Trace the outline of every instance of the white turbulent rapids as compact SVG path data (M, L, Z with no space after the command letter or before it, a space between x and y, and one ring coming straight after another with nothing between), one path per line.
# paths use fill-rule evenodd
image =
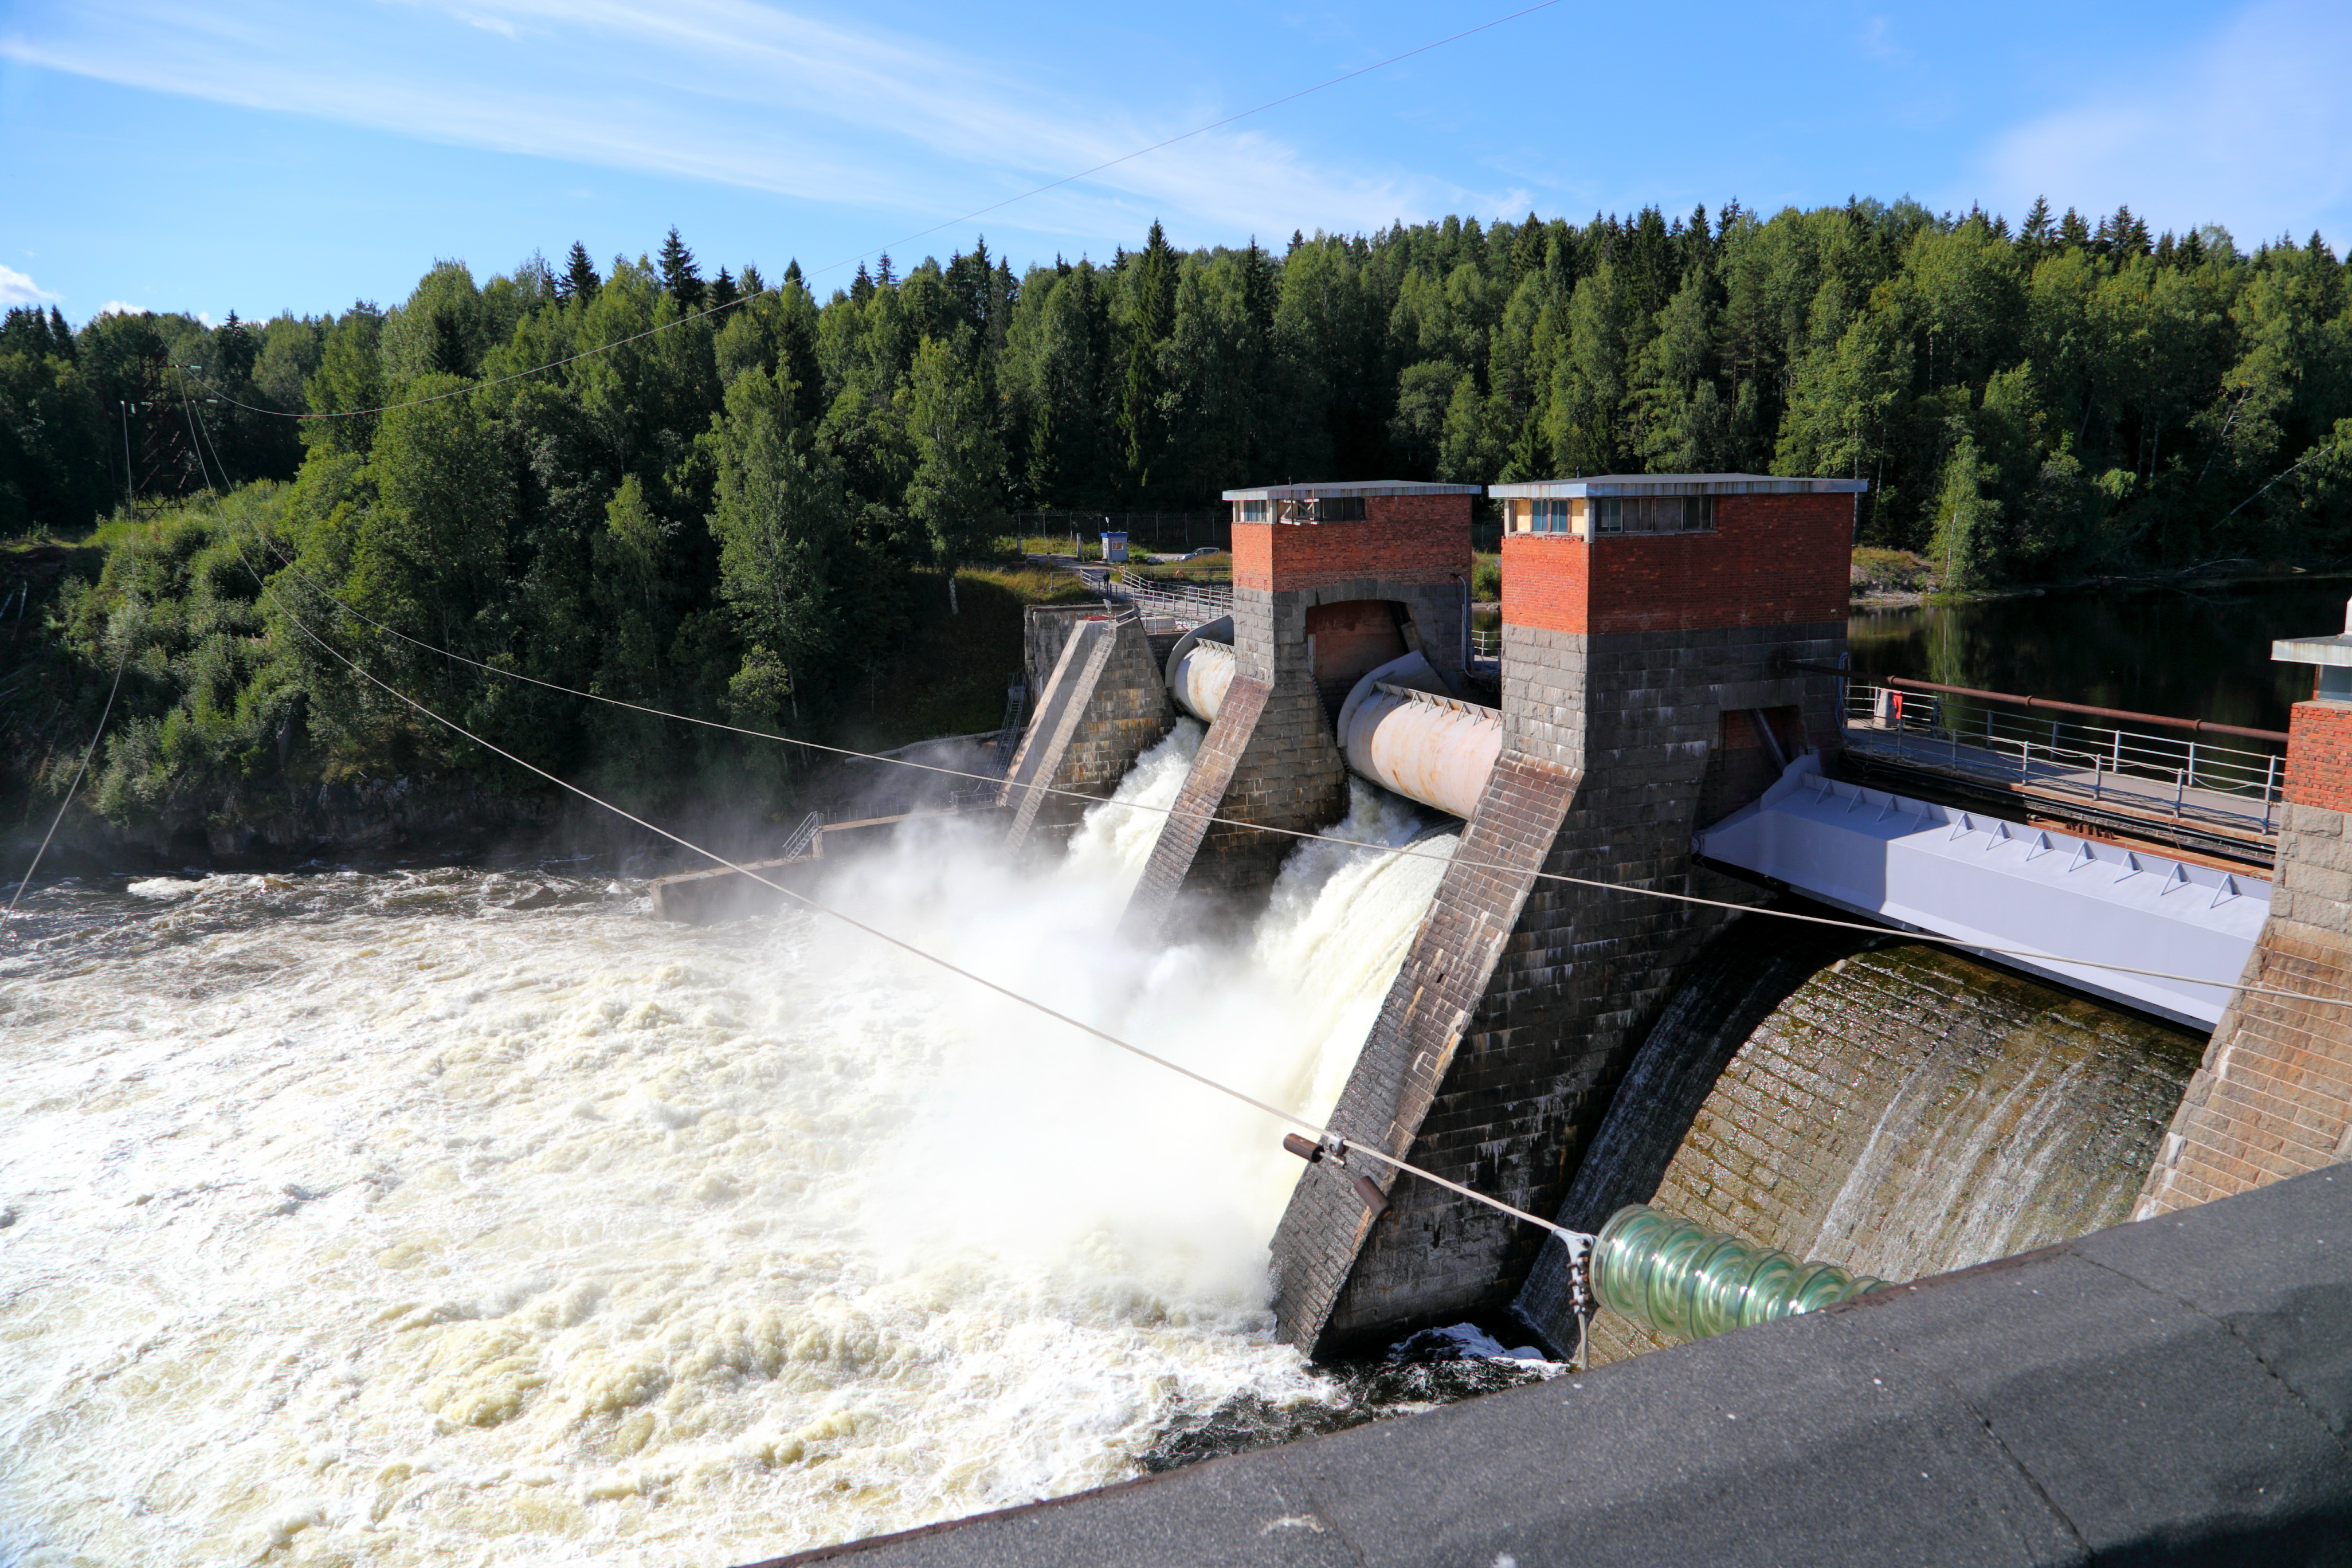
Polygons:
M743 1561L1123 1479L1167 1418L1247 1390L1279 1404L1322 1396L1322 1384L1268 1331L1264 1246L1297 1172L1267 1121L828 921L801 915L706 931L651 921L640 888L554 874L451 871L181 879L51 891L36 902L48 936L0 968L0 1561L15 1563L717 1563ZM1307 1115L1327 1111L1437 880L1438 865L1311 847L1296 857L1249 954L1120 949L1108 934L1149 833L1047 874L1021 874L940 828L825 889L842 906L970 967ZM1395 843L1411 826L1395 804L1363 791L1347 831Z

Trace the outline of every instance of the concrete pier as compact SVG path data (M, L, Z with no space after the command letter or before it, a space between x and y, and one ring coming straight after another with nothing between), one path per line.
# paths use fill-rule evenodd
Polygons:
M1755 754L1836 745L1833 681L1790 672L1791 661L1834 664L1843 647L1853 483L1730 476L1643 476L1496 489L1497 496L1556 489L1579 502L1706 503L1705 527L1670 532L1513 531L1504 536L1503 753L1333 1114L1334 1129L1527 1210L1549 1214L1559 1203L1613 1087L1689 958L1726 917L1721 912L1608 889L1623 886L1746 900L1748 888L1694 870L1691 840L1704 805L1727 811L1772 777ZM1328 1161L1305 1173L1273 1243L1276 1318L1283 1339L1327 1353L1420 1324L1505 1307L1533 1263L1540 1236L1523 1224L1427 1184L1377 1173L1392 1208L1375 1224ZM1541 880L1538 870L1604 886Z
M1296 840L1212 819L1315 833L1340 819L1347 806L1346 765L1331 725L1339 700L1362 674L1417 648L1445 676L1461 679L1471 563L1470 511L1476 487L1400 482L1287 486L1226 492L1237 513L1234 528L1234 679L1127 910L1123 930L1133 939L1156 937L1180 899L1197 895L1244 912L1269 889Z

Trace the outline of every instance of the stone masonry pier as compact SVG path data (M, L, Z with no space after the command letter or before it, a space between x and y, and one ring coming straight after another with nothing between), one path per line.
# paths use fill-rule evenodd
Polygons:
M2271 908L2241 983L2263 992L2240 992L2216 1026L2204 1063L2190 1083L2135 1213L2147 1217L2352 1159L2352 694L2342 679L2352 672L2352 630L2342 637L2281 642L2273 653L2284 661L2320 664L2319 693L2293 710Z
M1338 822L1347 808L1346 764L1331 727L1338 699L1360 675L1409 651L1421 650L1445 679L1462 679L1471 563L1470 520L1476 487L1406 483L1288 486L1234 491L1234 679L1130 902L1123 928L1135 940L1157 936L1180 900L1196 897L1244 912L1266 892L1296 840L1210 819L1311 832Z
M1612 1090L1689 958L1726 917L1719 912L1608 889L1624 886L1745 900L1746 887L1694 869L1691 839L1702 814L1739 805L1739 785L1770 776L1748 763L1759 733L1785 751L1836 746L1833 682L1790 671L1791 661L1835 664L1843 648L1853 489L1850 481L1644 476L1639 482L1675 500L1706 499L1705 528L1639 534L1514 530L1504 537L1503 753L1337 1106L1335 1130L1534 1213L1556 1209ZM1423 1182L1378 1174L1393 1207L1374 1222L1328 1161L1305 1172L1272 1247L1280 1335L1322 1353L1507 1304L1534 1261L1539 1237L1528 1226ZM1610 480L1497 488L1597 497ZM1539 871L1608 886L1542 880Z

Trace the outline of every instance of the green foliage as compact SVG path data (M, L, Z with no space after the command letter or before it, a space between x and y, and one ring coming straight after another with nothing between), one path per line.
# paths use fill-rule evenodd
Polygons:
M398 635L536 679L756 725L897 733L903 721L982 728L1017 655L1017 605L1055 589L985 563L1008 510L1195 509L1242 483L1387 477L1482 482L1620 470L1824 473L1868 479L1862 542L1972 586L2239 557L2336 563L2352 555L2352 297L2344 265L2317 240L2242 250L2220 228L2154 236L2127 210L2092 219L2038 202L2021 224L1863 200L1811 211L1425 224L1185 252L1154 224L1137 250L1013 271L984 245L898 273L887 257L821 300L793 263L772 288L754 266L704 271L676 230L648 257L598 267L574 244L559 272L536 257L482 283L459 262L437 263L396 307L214 327L181 315L106 315L72 331L56 312L12 311L0 325L0 532L79 536L131 500L140 517L100 525L105 570L58 579L26 679L54 731L132 647L127 727L107 754L106 810L125 817L404 768L514 775L343 668L290 624L297 614L373 672L546 765L651 797L712 779L775 784L773 752L610 712L436 655ZM10 781L47 789L57 735L7 719ZM206 500L199 448L236 489ZM905 661L934 642L954 678ZM262 597L238 565L241 548L274 584Z

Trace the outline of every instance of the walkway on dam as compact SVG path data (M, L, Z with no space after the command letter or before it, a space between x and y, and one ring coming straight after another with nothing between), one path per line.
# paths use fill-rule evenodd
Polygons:
M2141 824L2160 836L2184 825L2268 848L2275 840L2277 803L2232 792L2188 785L2186 771L2172 782L2110 770L2102 765L2084 765L2066 756L2034 755L2028 750L1999 750L1963 743L1949 735L1856 726L1845 731L1845 747L1861 760L1888 763L2006 790L2009 794L2074 811L2088 805L2109 816Z
M1699 832L1697 850L1708 861L1759 875L1825 903L1906 929L1946 935L1987 957L2205 1031L2216 1026L2269 913L2271 883L2247 870L2230 871L1828 778L1815 754L1799 757L1759 800Z
M1950 706L1913 681L1905 691L1856 680L1845 689L1843 743L1854 762L1944 780L1971 791L2042 805L2071 818L2178 844L2191 837L2225 853L2267 861L2274 849L2284 786L2283 735L2219 727L2177 734L2162 727L2177 721L2057 703L1978 692L1966 706ZM2095 714L2113 722L2085 723Z
M1830 1564L2341 1563L2352 1526L2352 1167L2340 1167L1803 1315L1437 1410L999 1513L780 1559L761 1567L849 1560L863 1568L1490 1568L1588 1563L1635 1568L1755 1563Z

